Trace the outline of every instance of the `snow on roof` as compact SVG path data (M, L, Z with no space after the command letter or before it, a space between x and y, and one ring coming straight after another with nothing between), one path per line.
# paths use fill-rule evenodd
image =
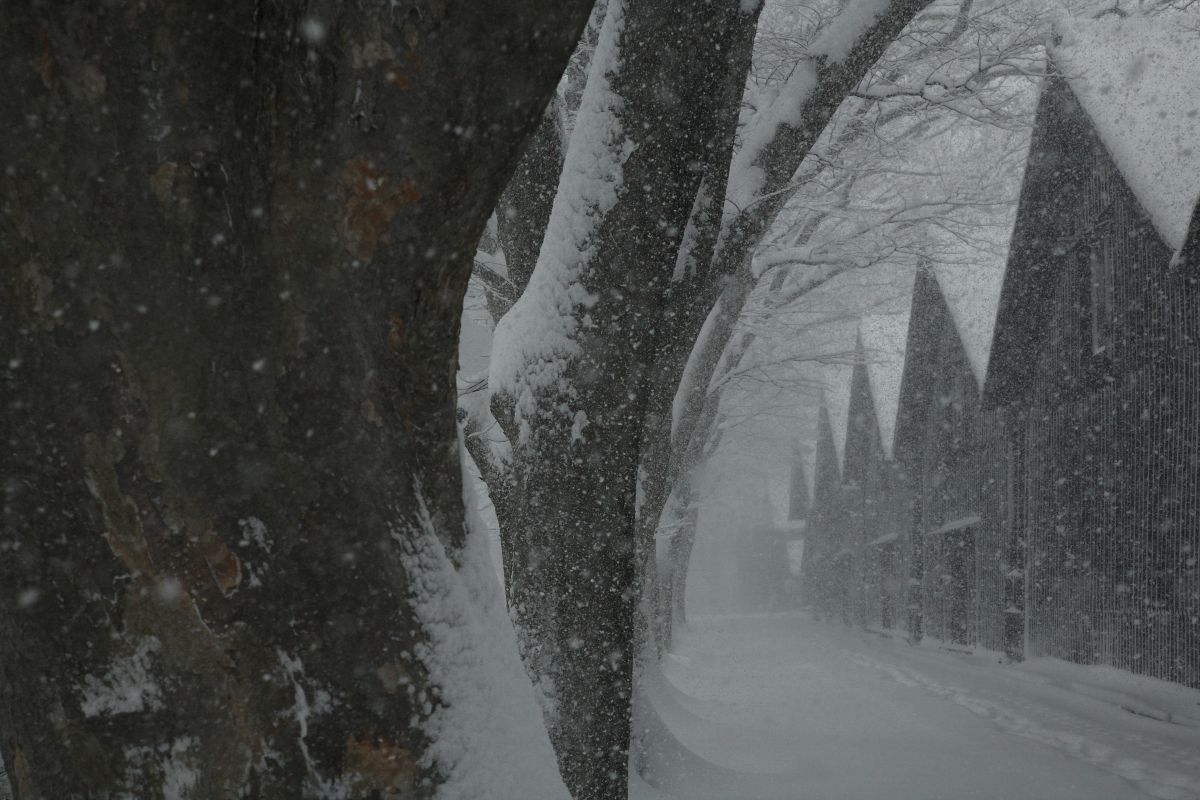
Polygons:
M1112 14L1096 19L1067 18L1055 25L1062 39L1052 54L1123 176L1167 245L1176 250L1182 247L1193 206L1200 192L1200 39L1195 12L1184 14L1162 13L1152 17L1121 17Z
M989 357L1005 263L1001 260L974 264L935 264L934 272L961 340L979 388L983 386Z
M1014 203L1001 217L998 223L977 229L974 241L966 242L946 234L937 245L937 254L932 270L946 303L978 385L982 389L988 364L1008 253L1008 240L1015 220L1016 208Z
M868 381L875 409L882 448L886 458L892 458L896 422L898 410L910 311L907 307L903 313L865 316L860 322L859 332L864 350Z

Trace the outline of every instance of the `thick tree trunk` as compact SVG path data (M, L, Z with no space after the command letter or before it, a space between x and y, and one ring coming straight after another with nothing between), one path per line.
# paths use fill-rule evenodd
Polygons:
M587 15L589 2L327 4L310 17L276 4L161 1L143 7L70 4L9 7L0 19L2 210L4 401L4 555L0 566L0 745L20 798L161 797L182 786L190 797L428 796L453 766L431 755L425 724L442 706L422 613L427 565L453 561L464 538L454 425L457 330L474 247L525 138L536 125Z
M524 290L534 269L551 213L558 178L562 171L564 155L563 128L561 104L556 96L550 104L501 197L497 209L499 241L504 251L509 280L517 296ZM496 314L497 321L502 314Z
M707 262L697 256L711 252L720 229L724 196L748 71L751 63L759 9L738 17L725 50L725 67L716 90L716 135L705 155L703 173L676 257L676 270L666 295L655 355L656 365L669 365L668 369L657 369L651 374L646 403L641 460L643 498L636 520L639 579L650 609L663 608L659 595L671 596L672 588L659 585L659 573L654 567L654 539L662 513L679 470L678 453L672 449L673 401L682 375L672 367L684 366L706 316L705 298L710 281ZM670 634L653 620L648 620L647 632L659 639L656 648Z
M577 314L588 317L577 338L578 350L563 357L561 379L510 395L496 385L495 409L513 441L517 468L524 474L526 542L511 576L515 611L527 638L537 640L526 652L558 706L552 732L566 780L577 800L626 796L634 612L637 596L633 527L643 417L662 303L673 272L678 245L702 174L698 169L718 132L714 119L730 36L745 16L735 0L714 4L653 1L610 4L590 79L605 81L607 92L594 98L608 104L611 130L585 130L587 108L581 108L576 135L599 141L616 169L599 180L611 182L615 195L603 213L593 216L575 193L596 188L593 163L572 165L570 151L554 214L537 270L559 270L557 242L588 249L573 280L588 298ZM585 242L576 242L575 213L595 226ZM512 313L520 320L533 309L517 307ZM537 412L528 413L528 396L534 396Z

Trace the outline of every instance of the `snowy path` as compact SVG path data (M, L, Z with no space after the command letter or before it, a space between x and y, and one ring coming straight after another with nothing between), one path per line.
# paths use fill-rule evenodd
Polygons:
M657 788L638 782L635 800L801 800L903 800L1159 798L1200 800L1200 693L1156 682L1043 661L1020 667L999 665L986 655L961 655L817 623L800 614L697 619L646 691L666 731L643 719L650 751L647 777Z

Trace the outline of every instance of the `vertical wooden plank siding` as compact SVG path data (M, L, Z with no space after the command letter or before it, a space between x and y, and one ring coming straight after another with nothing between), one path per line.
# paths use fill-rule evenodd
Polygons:
M1062 265L1028 400L1028 462L1029 645L1031 654L1108 665L1200 687L1200 572L1195 561L1200 542L1200 381L1195 334L1198 311L1192 286L1171 268L1170 254L1094 134L1087 131L1092 161L1078 183L1078 206L1060 211L1070 219L1069 235L1053 245Z

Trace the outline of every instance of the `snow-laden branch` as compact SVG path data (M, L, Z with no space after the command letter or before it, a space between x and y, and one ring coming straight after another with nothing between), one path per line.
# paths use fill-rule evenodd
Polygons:
M528 420L536 411L537 391L561 384L570 359L579 353L577 335L589 308L595 301L580 279L596 250L596 233L607 211L616 204L622 184L622 165L631 151L618 117L624 101L611 88L612 75L619 67L618 43L623 25L623 1L611 0L591 61L589 74L538 261L525 292L496 327L488 381L493 393L503 392L512 399L514 413L523 440L528 432Z

